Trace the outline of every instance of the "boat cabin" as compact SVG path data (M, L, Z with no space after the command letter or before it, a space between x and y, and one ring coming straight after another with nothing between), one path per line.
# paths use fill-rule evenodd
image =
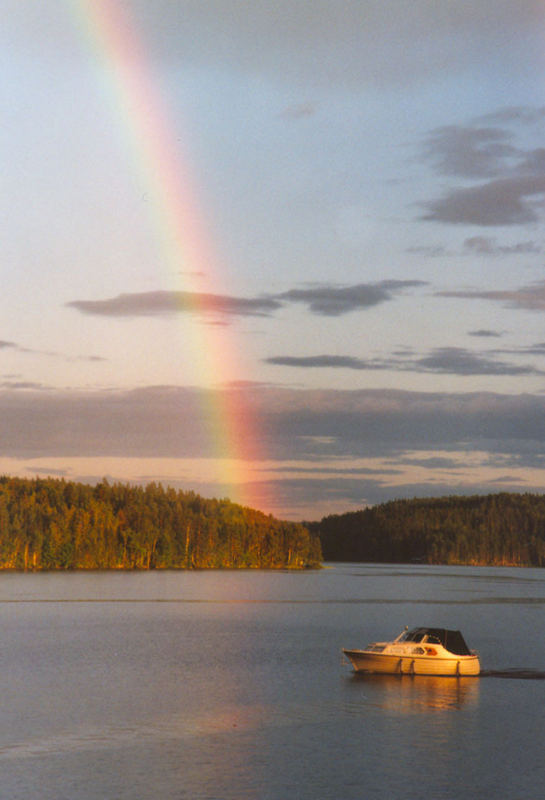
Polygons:
M472 655L460 631L440 628L429 628L419 627L405 632L399 637L398 641L403 642L412 642L419 643L423 642L439 644L443 646L448 652L458 655Z

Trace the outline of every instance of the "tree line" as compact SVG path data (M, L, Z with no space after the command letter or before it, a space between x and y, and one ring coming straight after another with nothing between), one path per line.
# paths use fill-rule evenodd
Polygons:
M545 495L531 494L500 493L483 496L460 496L392 501L359 511L329 516L316 523L307 523L310 529L319 534L325 561L385 562L443 564L545 566Z
M0 476L0 569L30 570L80 569L239 568L299 568L319 566L322 558L318 536L300 524L282 521L256 510L233 503L226 499L205 499L192 492L182 492L154 483L141 487L103 481L95 486L57 479L24 479Z

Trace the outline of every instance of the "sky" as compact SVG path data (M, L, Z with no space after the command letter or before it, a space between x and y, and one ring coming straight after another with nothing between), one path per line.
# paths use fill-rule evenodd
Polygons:
M4 112L1 129L0 474L85 481L155 482L212 497L226 497L286 519L313 520L397 498L545 490L545 4L536 0L312 0L40 0L0 0L1 101Z

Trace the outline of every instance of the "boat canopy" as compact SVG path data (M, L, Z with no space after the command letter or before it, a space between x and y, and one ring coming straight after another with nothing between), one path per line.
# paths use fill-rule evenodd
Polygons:
M440 628L426 628L420 627L408 631L401 637L400 641L406 641L421 642L426 635L428 638L428 642L433 642L435 638L436 643L440 644L448 651L456 655L472 655L460 631L458 630L451 630Z

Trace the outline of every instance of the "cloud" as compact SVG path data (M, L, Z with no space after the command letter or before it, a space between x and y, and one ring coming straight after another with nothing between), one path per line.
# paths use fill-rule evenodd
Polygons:
M10 349L19 353L43 356L50 358L58 358L67 361L103 362L108 360L106 358L96 355L70 356L65 354L49 351L35 349L22 346L14 342L8 341L0 341L0 349Z
M468 335L475 337L492 338L497 338L502 337L503 333L497 331L486 329L481 329L477 330L468 332Z
M64 469L74 480L94 480L115 470L116 480L125 480L121 459L136 460L140 473L131 468L131 479L149 469L162 469L157 459L180 459L185 466L164 482L215 496L225 496L225 488L213 480L203 483L203 476L192 479L191 461L218 457L210 409L229 404L253 418L258 448L268 461L256 464L256 489L273 481L280 512L311 518L326 506L341 512L353 506L400 497L493 491L493 480L511 473L514 487L523 479L525 489L530 492L541 478L533 470L545 470L545 397L538 395L504 395L489 393L448 394L383 390L302 390L255 385L211 391L185 387L159 386L127 391L0 391L0 457L27 461L20 468L27 471L61 474ZM92 458L102 474L81 473ZM159 472L145 472L149 480L162 479ZM275 470L267 479L261 470ZM300 465L307 464L298 477ZM29 459L40 459L33 466Z
M129 4L136 27L144 32L147 48L153 58L175 68L234 71L277 81L359 87L370 84L407 84L425 75L451 74L483 59L506 58L506 35L512 43L522 42L528 47L528 37L543 29L543 9L535 0L480 0L471 3L452 0L436 3L424 0L396 4L394 13L389 5L379 0L340 3L336 0L315 0L311 3L278 0L273 4L264 0L242 3L237 0L182 0L141 0ZM46 1L30 5L12 0L4 0L9 5L10 33L19 50L36 55L36 36L40 42L38 57L60 54L67 63L74 57L75 48L68 31L62 4Z
M531 200L545 194L545 175L537 175L499 179L475 186L450 190L443 197L424 204L428 211L421 219L452 224L464 224L485 226L517 225L535 222L539 219Z
M383 363L363 360L349 356L327 355L320 355L316 356L301 357L291 356L278 356L265 359L265 362L274 365L307 368L341 368L357 370L383 369L387 368Z
M19 380L20 381L8 380L0 383L0 389L25 390L29 389L36 390L46 390L50 388L42 384L36 382Z
M419 359L414 362L414 366L417 371L422 370L428 372L433 372L445 374L454 374L462 376L477 375L508 375L515 376L519 375L544 374L544 372L533 367L527 366L518 366L487 357L481 354L477 354L460 347L444 347L433 350L431 354Z
M514 135L509 131L500 128L459 126L452 125L438 128L431 132L424 144L424 154L441 174L473 178L492 178L504 171L506 162L519 155L520 151L510 143Z
M495 55L505 61L518 42L524 47L528 45L526 34L543 30L543 10L535 0L476 0L472 3L453 0L436 3L426 0L414 0L411 4L396 3L395 12L380 0L340 3L336 0L313 0L312 4L278 0L272 5L264 0L255 0L250 4L232 0L179 0L138 0L128 5L137 27L142 30L153 58L167 62L176 68L187 66L208 69L230 69L261 76L274 74L275 67L280 79L329 82L361 86L364 81L384 84L393 81L406 83L423 74L453 73L456 69L466 70L478 60ZM15 31L14 40L19 47L22 39L31 53L37 37L42 44L35 56L42 57L55 48L69 57L74 55L74 46L67 32L66 11L54 0L28 5L15 0L4 0L9 9L6 15Z
M534 395L501 395L489 393L457 394L376 390L344 391L302 390L255 386L244 389L202 390L183 387L157 387L116 392L28 392L5 391L0 393L0 455L17 457L65 455L200 458L217 456L215 438L209 433L212 428L211 409L230 403L251 413L257 421L256 431L261 449L272 459L288 459L383 456L408 450L488 449L492 452L516 455L520 462L542 455L545 442L545 397Z
M410 449L451 448L461 446L468 449L487 446L498 452L516 453L520 457L542 453L545 442L545 397L530 395L507 396L489 393L459 394L403 392L390 390L326 391L301 390L254 385L215 391L185 387L159 386L123 391L26 391L6 390L0 391L0 455L21 458L63 456L173 457L194 458L217 457L217 445L210 432L213 428L212 409L229 405L256 418L261 447L271 458L294 459L379 455Z
M298 302L307 304L311 312L323 316L339 316L343 314L372 307L384 302L392 300L395 294L400 293L405 289L427 285L424 281L412 280L385 280L377 283L360 284L348 286L322 285L312 286L307 288L293 289L277 296L278 299L290 302Z
M235 0L188 0L183 3L157 0L140 4L141 20L150 40L160 44L162 53L177 63L188 62L208 68L213 66L267 76L276 81L362 87L369 84L406 84L423 75L444 72L450 74L487 54L490 58L505 49L506 30L512 38L543 29L543 11L534 0L519 0L515 9L509 0L481 0L471 3L449 0L439 4L424 0L398 5L394 14L382 0L366 0L365 4L332 0L315 0L311 3L295 3L291 0L277 0L273 6L265 0L255 0L250 4L241 4Z
M536 254L541 252L542 248L533 241L526 241L517 243L513 245L498 245L495 238L480 236L475 236L466 239L464 242L464 248L468 251L482 255L490 255L494 256L501 255L528 254Z
M497 478L491 480L491 483L496 485L496 484L512 486L515 485L520 485L524 483L524 480L520 476L508 475L504 475Z
M545 148L540 147L527 152L518 166L519 172L534 174L536 173L541 174L545 173Z
M545 192L545 147L529 148L517 145L515 137L522 127L543 118L543 108L510 107L498 111L468 125L452 125L434 129L423 142L422 151L424 160L429 162L437 173L465 181L463 185L458 184L446 190L442 196L423 204L428 211L421 219L450 224L471 224L481 226L518 225L535 222L539 219L538 207L542 205L542 196ZM533 243L528 242L507 249L495 247L484 239L473 237L467 246L478 252L492 254L507 254L523 252L535 252ZM468 180L474 181L473 185L467 185ZM483 121L490 123L483 126Z
M126 293L104 300L75 300L65 304L85 314L115 317L157 316L184 313L216 314L230 316L266 316L282 306L276 299L264 297L252 298L243 298L202 293L167 291L154 291L141 293Z
M337 286L327 284L290 290L281 294L246 298L202 293L167 291L156 291L140 293L124 293L112 298L101 300L76 300L68 302L67 306L85 314L114 317L162 316L183 313L202 315L219 315L223 317L250 316L269 316L289 303L305 303L312 313L327 316L337 316L353 311L362 310L390 300L405 289L426 285L425 282L414 280L385 280L377 283Z
M494 257L518 255L536 255L543 251L542 245L533 240L527 240L506 245L498 244L496 237L472 236L464 240L462 250L458 253L454 250L449 250L443 245L432 245L412 246L406 249L406 252L429 258L444 258L459 255L473 256L477 255Z
M206 445L206 427L208 420L204 396L197 391L172 389L167 386L123 392L50 391L46 392L5 390L0 393L0 414L6 414L0 422L1 437L0 454L20 457L79 456L128 456L151 455L154 451L161 456L178 455L185 450L191 457L199 452L213 454L213 444Z
M476 353L461 347L444 347L433 349L430 353L416 358L411 351L399 351L389 358L365 360L350 356L330 355L302 356L275 356L267 358L265 362L274 365L306 369L327 368L359 370L382 370L474 376L478 375L503 376L541 375L545 373L534 367L525 365L521 366L499 360L497 356L498 351L491 353ZM540 348L536 347L530 349L505 351L513 355L527 354L542 355ZM490 332L480 332L473 335L487 336L494 335Z
M520 309L535 311L545 310L545 281L512 290L470 290L448 291L437 292L438 296L459 298L462 299L483 299L503 303L506 307Z
M517 348L517 350L513 350L512 352L534 355L545 355L545 342L541 342L525 347Z
M374 391L289 393L283 397L290 402L278 411L279 431L284 442L290 441L294 452L301 456L324 458L323 448L316 448L309 437L316 435L331 437L328 456L381 456L405 450L460 449L467 450L488 448L496 452L517 453L522 459L529 453L542 452L545 430L545 398L534 396L507 396L491 394L464 394L455 395L378 390Z

